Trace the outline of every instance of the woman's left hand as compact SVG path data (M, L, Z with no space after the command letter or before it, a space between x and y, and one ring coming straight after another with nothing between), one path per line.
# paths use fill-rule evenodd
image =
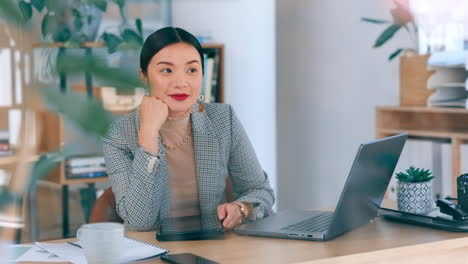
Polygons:
M240 209L238 205L230 203L226 203L219 205L217 209L218 217L222 222L222 224L225 229L229 230L241 224L243 219L243 216Z

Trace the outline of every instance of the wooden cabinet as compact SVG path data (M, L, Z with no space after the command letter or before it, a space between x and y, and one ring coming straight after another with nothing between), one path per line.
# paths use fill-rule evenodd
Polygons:
M387 106L381 106L376 108L376 133L377 138L381 138L401 133L408 133L410 137L420 137L430 139L445 139L449 140L451 144L452 160L452 194L455 198L457 193L456 179L461 173L461 145L468 140L468 109L452 108L409 107Z

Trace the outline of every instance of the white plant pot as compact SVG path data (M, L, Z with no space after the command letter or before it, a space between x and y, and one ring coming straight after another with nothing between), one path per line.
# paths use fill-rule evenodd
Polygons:
M397 198L398 210L405 212L413 213L418 214L424 214L429 212L433 207L432 180L429 181L413 183L397 181Z

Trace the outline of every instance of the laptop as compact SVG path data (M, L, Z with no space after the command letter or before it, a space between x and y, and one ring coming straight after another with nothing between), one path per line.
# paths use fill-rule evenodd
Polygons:
M409 134L402 134L361 144L359 148L338 202L334 212L326 211L286 210L265 218L238 226L234 231L240 235L320 241L326 241L367 223L377 216L378 210L407 138Z

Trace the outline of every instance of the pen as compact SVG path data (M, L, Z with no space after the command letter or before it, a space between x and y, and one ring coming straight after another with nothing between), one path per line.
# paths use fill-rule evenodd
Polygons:
M82 248L81 246L75 243L71 242L67 242L67 243L77 247Z

